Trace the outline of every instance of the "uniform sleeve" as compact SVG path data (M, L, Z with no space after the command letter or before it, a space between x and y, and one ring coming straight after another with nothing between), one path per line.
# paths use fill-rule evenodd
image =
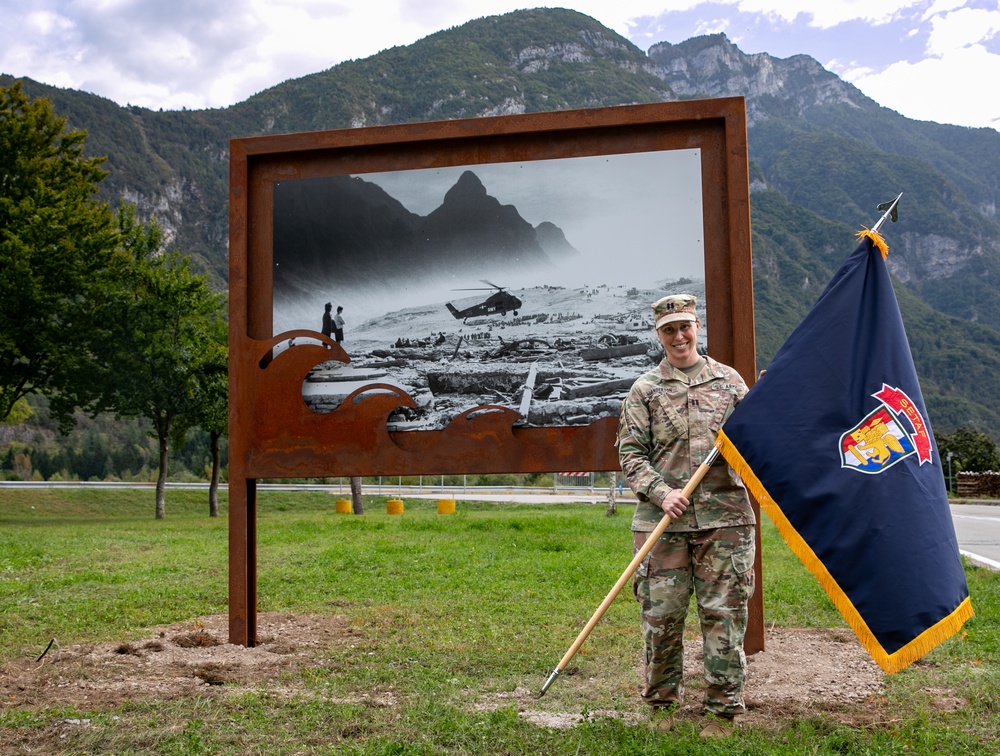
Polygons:
M650 431L650 417L648 408L642 397L633 389L626 398L622 407L619 426L617 443L621 467L627 483L640 500L648 500L658 507L671 490L650 462L652 451L652 439Z

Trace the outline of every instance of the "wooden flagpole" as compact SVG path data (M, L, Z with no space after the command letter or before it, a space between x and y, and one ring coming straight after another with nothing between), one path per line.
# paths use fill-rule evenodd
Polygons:
M654 530L650 533L642 547L638 550L630 563L573 643L564 655L543 686L538 696L543 696L557 676L563 671L585 641L594 627L651 550L672 521L670 516L665 514ZM708 455L682 490L682 495L688 499L697 487L719 454L717 446Z

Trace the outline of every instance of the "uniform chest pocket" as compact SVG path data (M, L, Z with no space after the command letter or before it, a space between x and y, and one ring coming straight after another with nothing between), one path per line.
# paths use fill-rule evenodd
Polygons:
M687 435L688 425L686 417L681 414L667 395L658 395L650 403L650 436L661 443L667 443L671 442L679 437Z
M701 403L703 407L709 407L711 411L708 421L709 427L713 433L717 433L731 414L739 400L740 394L730 385L723 386L713 386Z
M715 408L709 423L709 427L714 434L717 434L734 408L732 402L718 404Z

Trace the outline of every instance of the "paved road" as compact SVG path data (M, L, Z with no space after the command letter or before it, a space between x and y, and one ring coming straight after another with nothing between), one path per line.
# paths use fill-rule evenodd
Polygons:
M1000 506L961 504L953 504L951 507L953 520L961 552L974 563L1000 571Z

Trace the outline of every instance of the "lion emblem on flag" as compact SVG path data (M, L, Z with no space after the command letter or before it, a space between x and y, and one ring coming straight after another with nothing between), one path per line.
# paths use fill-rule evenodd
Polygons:
M900 389L883 384L882 389L871 395L880 401L881 405L862 420L859 424L842 435L840 441L841 467L864 473L875 474L883 472L907 457L917 454L921 465L932 460L930 439L925 421L913 401Z

